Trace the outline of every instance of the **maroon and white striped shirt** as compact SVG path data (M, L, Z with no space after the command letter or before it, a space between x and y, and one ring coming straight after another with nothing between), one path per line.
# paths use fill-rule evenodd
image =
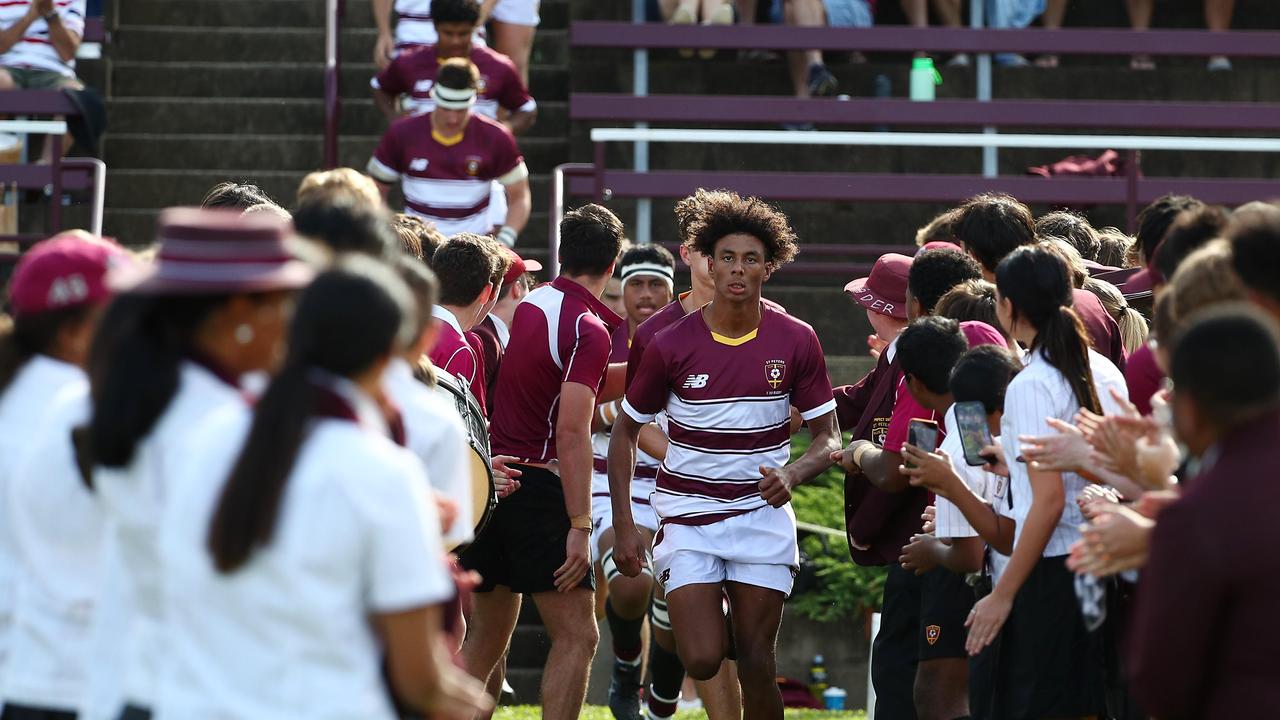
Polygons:
M790 459L790 407L794 405L806 421L834 411L835 405L822 349L812 327L762 302L760 327L749 335L733 339L715 335L706 324L702 312L695 312L652 337L626 395L623 408L636 422L647 423L664 409L668 416L669 451L658 473L653 506L665 523L702 524L766 507L759 490L760 466L782 467Z
M562 383L575 382L586 386L598 393L603 383L611 350L611 332L623 321L585 287L562 276L533 290L516 309L511 329L511 336L498 373L495 395L503 399L494 408L491 425L492 453L511 455L530 462L544 463L556 458L556 424Z
M607 472L607 461L611 436L610 431L595 432L592 437L593 457L592 497L609 497L610 493ZM661 461L637 449L636 463L631 490L632 499L647 504L654 489L657 472ZM627 362L631 344L629 324L625 320L612 334L612 347L609 363Z
M378 181L389 184L400 181L407 212L431 221L447 236L463 232L490 233L493 229L488 212L492 180L507 186L526 179L528 171L511 131L493 119L472 113L460 139L445 139L435 134L431 126L431 113L396 120L386 132L369 162L367 170Z
M536 106L514 64L509 58L486 47L474 46L470 53L470 59L481 75L474 111L496 120L499 106L511 112L526 112L534 110ZM371 86L394 96L406 95L406 108L414 114L429 112L435 107L431 93L443 58L439 58L435 47L426 47L415 51L403 53L371 79Z

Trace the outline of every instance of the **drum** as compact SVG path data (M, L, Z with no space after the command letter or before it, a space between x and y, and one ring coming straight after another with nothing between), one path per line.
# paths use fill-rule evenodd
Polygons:
M475 536L479 536L495 510L498 500L492 467L487 420L478 402L469 390L456 378L437 369L435 376L435 390L444 395L454 404L466 427L470 449L469 458L470 483L472 492L472 510Z

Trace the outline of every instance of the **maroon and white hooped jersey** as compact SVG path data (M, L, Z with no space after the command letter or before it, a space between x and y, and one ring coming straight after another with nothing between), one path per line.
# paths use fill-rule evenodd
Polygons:
M397 120L387 130L369 162L367 169L370 175L384 184L400 181L407 212L433 222L447 236L462 232L488 233L493 230L488 214L492 180L506 186L527 179L528 171L513 135L505 126L484 116L472 114L460 138L451 141L434 133L431 124L431 113Z
M705 524L766 507L759 490L760 466L783 467L790 459L790 407L794 405L806 421L834 411L835 404L820 342L810 326L762 302L760 326L745 337L730 339L712 333L699 310L652 337L627 392L623 408L634 420L646 424L665 408L668 418L669 451L658 473L652 503L664 523Z
M424 46L433 46L438 42L438 36L430 10L430 0L396 0L394 8L397 19L394 32L397 52L402 52ZM473 44L484 45L486 41L484 27L478 27L473 35Z
M74 77L75 60L63 61L51 43L48 24L43 17L38 17L8 51L0 53L0 67L13 67L49 71L68 77ZM56 0L54 7L64 28L73 34L82 37L84 33L86 6L85 0ZM8 28L19 22L27 12L33 0L0 0L0 28Z
M474 111L495 120L500 106L511 112L526 112L536 109L536 103L527 90L513 62L504 55L482 46L473 46L469 58L479 72L480 79ZM394 96L405 95L405 108L414 114L429 112L435 107L431 95L442 59L438 57L435 46L404 52L371 79L370 86Z

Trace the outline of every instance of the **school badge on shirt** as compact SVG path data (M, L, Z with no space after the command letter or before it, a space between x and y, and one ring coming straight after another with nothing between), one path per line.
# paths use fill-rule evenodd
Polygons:
M935 644L940 637L940 626L936 625L930 625L925 628L926 641L931 646Z
M473 177L478 175L482 158L479 156L472 155L465 158L465 171L468 175Z
M779 360L769 360L764 363L766 380L772 389L777 390L785 379L786 365L785 361Z

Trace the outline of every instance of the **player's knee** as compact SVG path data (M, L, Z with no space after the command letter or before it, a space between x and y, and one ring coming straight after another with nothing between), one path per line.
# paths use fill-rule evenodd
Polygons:
M16 85L10 73L4 68L0 68L0 91L7 91L16 89Z
M772 648L761 648L745 647L740 643L736 648L738 670L738 674L744 687L751 683L770 683L776 676L776 662Z
M717 654L708 653L689 658L682 657L682 662L688 675L699 682L709 680L716 676L724 659Z
M597 623L569 623L559 629L552 638L552 643L561 649L579 655L594 656L599 640L599 632Z
M643 574L634 578L618 577L609 583L609 595L610 601L618 615L624 618L632 620L643 617L649 608L652 586L647 576Z

